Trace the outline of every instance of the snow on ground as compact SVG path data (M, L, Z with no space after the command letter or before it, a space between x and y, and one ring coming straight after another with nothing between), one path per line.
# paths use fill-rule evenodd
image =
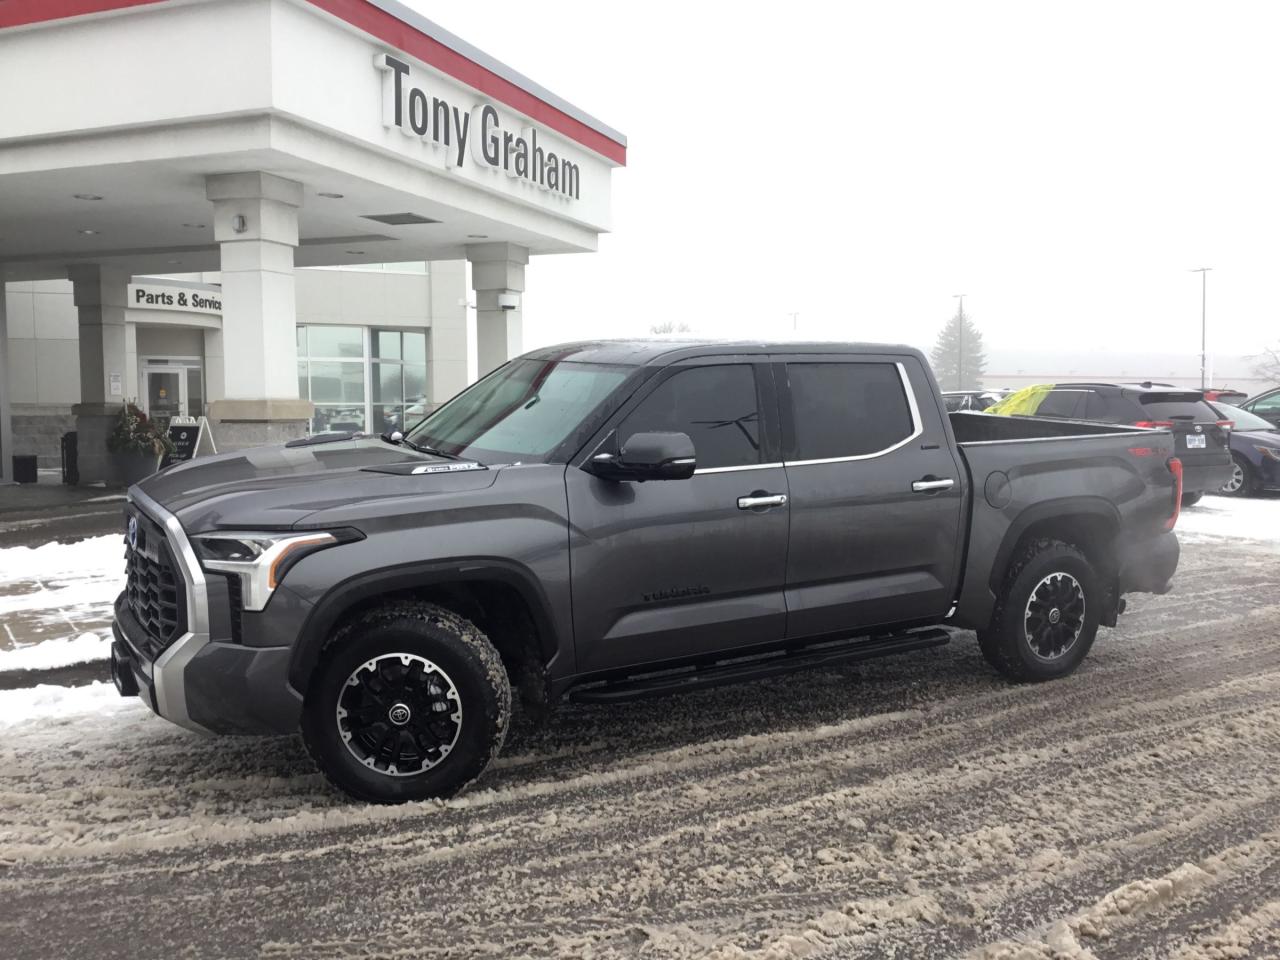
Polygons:
M20 546L0 549L0 670L60 666L89 659L105 659L107 646L101 643L93 657L82 656L94 648L85 633L108 636L112 604L124 585L123 545L121 536L114 534L94 537L71 543L50 542L35 548ZM50 642L56 646L44 650Z
M0 648L0 672L23 670L46 670L109 659L111 642L110 634L105 631L101 633L87 632L76 636L50 639L9 649Z
M1133 597L1118 629L1105 631L1078 674L1052 684L1011 686L993 674L966 633L941 649L677 697L609 706L565 705L540 729L517 716L502 757L475 787L458 799L385 808L355 803L328 788L295 738L202 738L165 722L105 686L0 696L0 716L30 719L0 727L0 940L6 960L59 956L130 957L591 957L601 960L948 958L1063 960L1280 956L1280 635L1280 563L1253 544L1208 534L1189 538L1173 593Z
M82 721L85 714L102 715L114 714L123 711L145 711L145 706L135 698L128 699L121 697L113 684L97 681L84 686L72 687L50 684L41 684L31 687L0 691L0 725L14 725L49 719Z
M1239 540L1266 545L1280 551L1280 498L1273 497L1257 498L1233 498L1207 495L1194 506L1182 510L1176 528L1180 542L1204 542L1217 538Z

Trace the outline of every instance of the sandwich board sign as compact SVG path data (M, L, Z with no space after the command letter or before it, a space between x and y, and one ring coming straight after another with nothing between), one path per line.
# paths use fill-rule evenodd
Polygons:
M210 427L205 416L197 417L173 417L169 422L167 429L168 434L175 447L174 453L166 454L161 462L160 469L204 455L217 454Z

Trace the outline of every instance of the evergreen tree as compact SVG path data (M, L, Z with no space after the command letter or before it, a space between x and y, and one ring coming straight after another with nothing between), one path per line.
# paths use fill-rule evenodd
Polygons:
M979 390L985 372L986 360L981 334L969 315L964 313L962 305L940 332L931 355L931 360L934 373L942 390Z

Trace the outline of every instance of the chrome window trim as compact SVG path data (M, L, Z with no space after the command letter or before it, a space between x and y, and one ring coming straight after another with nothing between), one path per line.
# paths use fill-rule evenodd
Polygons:
M695 475L712 474L761 470L783 467L785 465L781 462L774 462L763 464L752 464L711 468L699 468L695 470Z
M203 571L178 519L153 499L136 488L129 490L128 499L165 529L183 578L187 600L187 632L172 643L152 664L156 711L162 717L204 735L212 732L191 719L186 704L184 675L186 666L210 640L207 588Z
M904 363L898 361L894 363L898 371L912 420L913 430L909 436L884 449L871 453L831 458L789 461L784 461L784 466L788 467L869 460L884 456L899 449L923 435L923 425L917 402ZM871 360L866 362L884 362Z

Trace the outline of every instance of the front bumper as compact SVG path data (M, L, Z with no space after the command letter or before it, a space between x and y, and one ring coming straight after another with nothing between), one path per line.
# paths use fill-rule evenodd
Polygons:
M159 716L200 733L286 733L296 731L301 717L301 697L288 685L290 646L247 646L225 639L221 631L228 621L217 609L211 623L209 585L178 519L136 488L129 493L135 507L163 528L184 584L186 621L184 632L152 657L143 641L147 635L132 613L124 593L117 599L113 619L112 674L121 695L137 695ZM211 591L222 598L224 591Z
M1121 595L1133 592L1143 592L1163 594L1168 592L1180 558L1180 546L1174 531L1166 531L1153 538L1122 544L1119 553L1119 591Z

